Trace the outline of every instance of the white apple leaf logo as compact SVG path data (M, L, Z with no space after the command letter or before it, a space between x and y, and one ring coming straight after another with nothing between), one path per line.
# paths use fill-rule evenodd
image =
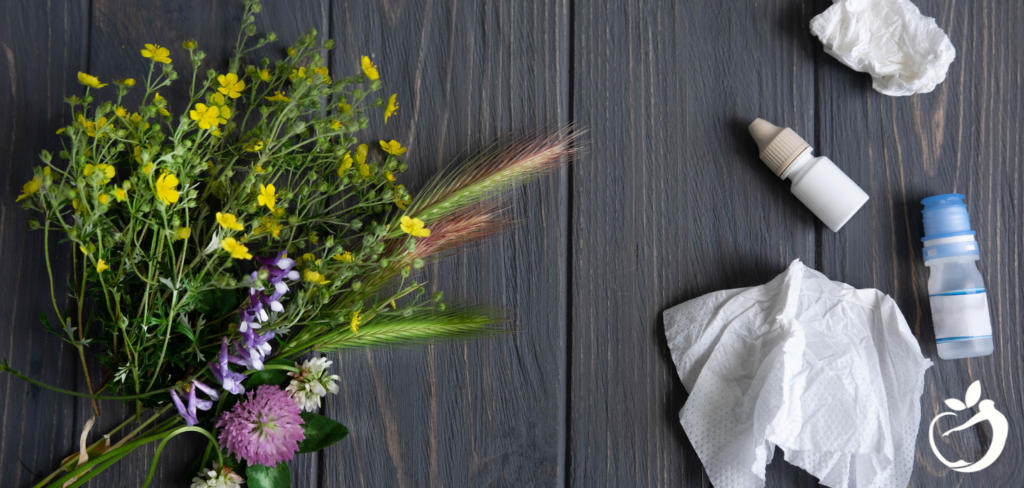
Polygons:
M967 390L965 396L966 408L970 408L977 404L980 399L981 394L981 390L980 381L976 381L971 384Z
M944 402L948 407L956 411L960 411L964 410L968 408L964 403L957 399L946 399Z

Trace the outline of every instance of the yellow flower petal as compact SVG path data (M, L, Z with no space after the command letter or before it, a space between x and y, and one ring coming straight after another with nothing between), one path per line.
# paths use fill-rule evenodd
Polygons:
M369 80L373 81L379 79L379 74L377 69L368 56L362 56L361 61L361 66L363 71Z
M389 99L388 105L385 110L384 119L386 124L389 118L397 112L398 108L397 98L397 94L393 94Z
M82 72L78 72L78 80L81 84L98 89L108 85L104 83L100 83L97 77Z

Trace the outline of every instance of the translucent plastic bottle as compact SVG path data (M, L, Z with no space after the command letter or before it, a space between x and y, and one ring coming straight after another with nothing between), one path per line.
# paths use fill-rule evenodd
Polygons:
M994 350L991 322L984 280L976 265L980 255L974 232L971 228L963 194L947 194L927 198L922 201L925 235L923 239L925 264L930 270L928 285L929 296L939 356L943 359L957 359L990 355Z

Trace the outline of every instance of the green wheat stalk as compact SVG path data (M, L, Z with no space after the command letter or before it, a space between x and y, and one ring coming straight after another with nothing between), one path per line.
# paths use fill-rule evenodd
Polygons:
M339 331L335 337L315 348L323 352L362 347L402 346L476 337L503 332L491 326L503 320L500 315L482 310L457 310L452 311L421 313L411 317L389 316L381 316L364 326L360 327L357 334L348 329Z

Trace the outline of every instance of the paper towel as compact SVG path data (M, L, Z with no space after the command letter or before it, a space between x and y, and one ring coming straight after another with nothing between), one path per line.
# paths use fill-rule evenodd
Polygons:
M679 375L690 395L680 414L681 423L716 488L764 486L766 464L770 462L777 444L785 451L785 459L819 478L822 484L833 487L906 487L912 472L924 373L932 363L923 356L894 300L875 289L858 290L830 279L796 261L782 274L763 286L711 293L669 309L664 314L668 344Z
M930 92L944 80L949 66L955 57L955 50L947 35L936 24L933 18L923 16L915 5L908 0L835 0L833 5L810 21L811 32L824 44L825 52L857 71L866 72L872 75L874 89L886 95L901 96Z

